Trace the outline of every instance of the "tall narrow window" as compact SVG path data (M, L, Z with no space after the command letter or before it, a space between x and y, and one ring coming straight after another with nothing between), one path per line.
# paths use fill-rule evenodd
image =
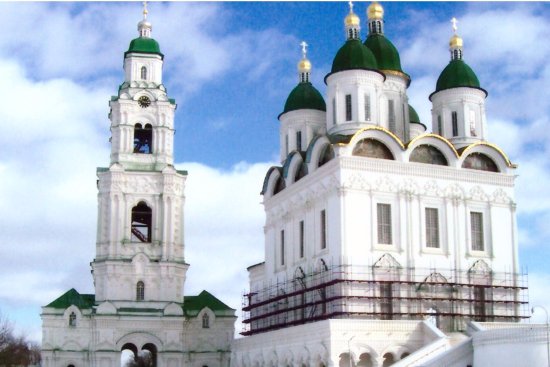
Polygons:
M371 107L370 96L369 94L365 94L364 96L365 114L365 121L371 121Z
M439 231L439 227L438 208L425 208L426 244L427 247L434 248L440 248Z
M458 136L458 122L457 113L458 112L454 111L452 113L452 129L453 137Z
M327 244L327 229L326 214L326 210L321 210L320 215L320 245L321 249L325 249Z
M144 299L144 284L142 281L138 281L136 287L136 300L139 301L143 301Z
M146 124L144 128L139 122L134 128L134 148L133 152L135 153L152 154L152 128L151 124Z
M141 69L141 78L142 80L146 80L147 78L147 68L144 66L142 66Z
M474 137L477 136L476 130L475 115L475 111L470 109L469 114L470 135Z
M304 257L305 249L305 241L304 234L305 236L304 229L304 221L300 221L299 226L299 252L300 258L303 258Z
M378 240L378 244L392 244L392 232L391 209L391 205L378 203L377 206L377 218Z
M285 234L284 230L281 230L280 235L280 263L281 265L285 265Z
M152 210L143 202L139 202L137 206L132 209L131 230L131 240L134 242L151 242L151 234L152 214Z
M396 128L396 121L395 108L395 104L394 100L388 100L388 121L389 129L390 131L395 132Z
M296 149L299 151L303 150L302 149L302 133L303 132L300 131L296 132Z
M472 249L474 251L484 251L484 244L483 221L483 214L480 212L471 212L470 217Z
M202 328L208 328L210 327L209 316L207 313L204 313L202 317Z
M352 104L351 95L349 94L345 96L346 115L346 121L351 121L352 119Z
M332 116L333 124L336 124L336 115L337 117L336 108L336 101L334 97L332 100Z
M443 132L442 123L441 115L438 115L437 118L437 124L438 134L442 136L443 136Z
M73 312L72 311L69 317L69 326L71 327L75 327L77 325L76 318L76 314Z

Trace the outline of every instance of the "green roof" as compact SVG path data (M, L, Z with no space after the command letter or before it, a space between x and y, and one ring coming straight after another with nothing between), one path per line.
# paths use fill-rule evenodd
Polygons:
M374 55L359 39L352 39L347 41L338 51L333 61L331 73L335 73L340 71L358 69L377 70L378 66Z
M394 45L382 34L370 34L367 38L364 44L372 53L376 59L377 65L379 70L390 70L402 72L399 53Z
M409 117L410 123L421 123L418 115L414 108L410 105L408 105L409 111Z
M80 309L89 309L94 305L95 301L95 294L80 294L73 288L46 306L49 307L59 309L65 309L73 305L77 306Z
M158 42L152 38L144 37L139 37L132 40L130 43L128 51L125 53L125 57L129 53L142 53L157 54L163 57L164 55L160 52L160 48Z
M436 92L452 88L465 87L476 88L481 89L479 81L473 70L462 60L457 59L451 61L440 74L436 84Z
M195 296L185 296L184 299L183 312L188 316L196 316L200 311L206 307L213 311L216 315L225 313L222 311L235 311L207 291L203 290L199 295Z
M315 110L326 111L326 104L324 99L318 90L309 82L301 82L292 90L287 99L284 108L283 114L291 111L303 109L311 109Z

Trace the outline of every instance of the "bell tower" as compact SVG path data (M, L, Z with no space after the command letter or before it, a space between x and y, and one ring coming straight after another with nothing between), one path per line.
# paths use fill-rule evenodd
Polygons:
M154 303L182 303L185 277L188 266L184 259L183 212L186 172L177 172L173 165L174 116L176 106L175 101L168 98L166 89L162 83L163 57L158 42L151 37L152 26L147 17L148 11L144 3L143 18L138 24L139 36L131 41L129 48L124 55L124 81L110 101L111 159L109 168L98 168L98 222L96 256L91 264L96 293L96 302L110 301L117 307L143 307L143 302Z

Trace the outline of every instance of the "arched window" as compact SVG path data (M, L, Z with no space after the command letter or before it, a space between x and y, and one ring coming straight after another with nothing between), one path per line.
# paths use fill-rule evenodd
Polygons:
M381 142L374 139L366 138L357 143L353 151L353 155L358 156L374 158L383 159L393 160L394 159L393 155L389 149Z
M414 162L430 164L441 165L448 165L447 160L440 150L430 145L420 145L414 149L410 156L410 162Z
M138 281L136 287L136 300L139 301L143 301L144 299L144 295L145 287L143 282L142 281Z
M152 124L146 124L144 128L140 123L136 123L134 130L134 153L152 154Z
M132 210L131 233L131 240L134 242L151 242L151 234L152 212L151 208L149 208L145 202L139 202Z
M492 159L486 155L482 153L473 153L466 157L462 165L462 168L466 168L470 169L495 172L499 172L498 167Z
M72 327L76 327L77 323L76 318L76 314L73 312L72 311L69 317L69 326Z
M202 317L202 328L208 328L210 327L209 316L207 313L204 313Z
M141 78L142 80L146 80L147 78L147 68L144 66L142 66L141 69Z

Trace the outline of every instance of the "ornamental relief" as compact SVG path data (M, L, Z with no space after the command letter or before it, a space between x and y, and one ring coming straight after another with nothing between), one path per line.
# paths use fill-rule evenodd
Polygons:
M367 180L365 176L365 174L356 172L351 175L343 182L342 187L345 189L353 189L369 191L371 190L371 185Z
M424 195L432 196L441 197L443 193L441 188L440 188L435 180L430 180L432 181L427 181L424 186Z
M416 195L420 194L420 190L418 185L414 180L410 179L406 179L400 184L399 191L404 194L409 195Z
M456 184L452 184L445 188L444 193L445 193L445 197L456 200L459 200L464 198L464 192L460 185Z
M492 198L492 202L503 204L508 204L512 203L512 200L508 195L503 189L499 188L493 192Z
M374 190L378 191L387 192L394 192L398 191L396 186L388 176L383 176L376 180L374 187Z
M480 186L475 186L471 188L469 192L469 198L473 200L484 201L488 201L488 196Z

